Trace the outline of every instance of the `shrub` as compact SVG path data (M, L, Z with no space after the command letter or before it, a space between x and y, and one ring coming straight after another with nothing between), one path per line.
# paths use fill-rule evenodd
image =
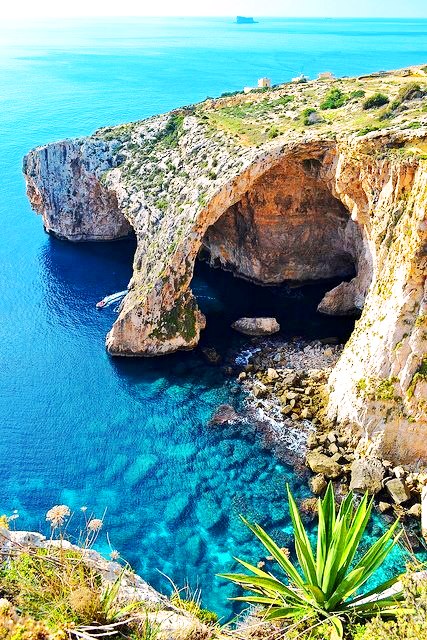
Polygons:
M261 605L266 620L300 621L303 617L311 626L322 624L330 627L336 637L342 638L344 633L343 622L347 623L355 618L368 619L384 610L392 616L402 597L401 593L389 597L381 595L383 591L397 582L399 575L367 592L354 597L355 592L359 590L383 563L396 543L400 534L393 539L398 524L398 520L374 543L358 562L353 563L360 543L370 517L373 503L366 494L356 508L353 493L348 494L337 511L331 482L324 498L319 500L317 549L314 553L293 497L288 488L289 508L293 525L295 547L299 563L299 571L292 563L287 556L258 524L251 525L243 518L245 523L273 557L287 576L288 584L271 574L243 560L236 560L251 573L225 574L221 576L250 591L256 595L236 597L236 600ZM376 594L380 594L373 602L363 602L367 597Z
M173 113L169 118L167 123L164 129L160 132L158 136L158 140L162 142L164 146L169 148L173 148L177 146L179 137L182 131L183 124L184 120L183 114Z
M97 614L100 608L101 592L99 575L82 562L81 556L75 552L65 551L60 554L56 551L49 553L44 549L40 549L35 552L23 553L11 561L7 569L2 572L1 579L2 591L15 601L23 615L32 617L37 620L44 620L50 627L55 627L91 621L101 621Z
M280 105L284 106L293 101L294 100L294 96L292 95L283 95L285 96L281 96L276 102L276 104L280 104Z
M272 126L268 132L268 138L271 139L278 137L280 132L276 126Z
M156 206L159 210L164 211L167 209L168 205L168 203L166 199L160 199L155 202Z
M37 640L57 640L74 637L87 638L88 625L95 625L101 636L111 636L111 630L125 638L136 638L130 624L133 619L130 613L147 614L142 603L137 601L124 604L120 596L122 581L127 570L123 568L112 583L102 573L102 568L87 561L92 559L85 554L94 544L103 526L103 519L86 516L86 507L81 507L84 514L84 525L79 532L78 545L71 548L64 538L71 511L67 505L54 505L46 514L46 519L50 524L53 543L41 548L26 548L17 543L17 550L12 548L10 554L0 562L0 640ZM118 559L118 552L112 551L111 558ZM13 634L8 634L12 624L16 626ZM16 513L7 519L14 519ZM48 636L44 629L50 630ZM54 533L58 538L53 540ZM5 630L4 625L10 625Z
M346 95L338 88L332 88L326 96L324 102L320 106L321 110L332 109L336 109L342 106L346 103L348 99Z
M302 113L303 124L307 126L308 126L311 124L309 118L310 115L316 112L316 109L309 107L305 109L304 109Z
M243 93L240 91L233 91L229 92L223 92L220 96L221 98L228 97L232 97L239 94L239 93Z
M44 621L36 621L31 618L19 615L16 610L10 602L3 598L0 601L0 636L1 640L65 640L69 637L65 629L57 629L53 634Z
M350 99L357 99L365 96L365 94L366 94L364 90L358 89L360 90L355 90L350 93Z
M389 103L389 98L381 93L376 93L365 100L362 107L366 110L370 109L377 108L384 105Z
M357 625L352 631L351 637L355 640L427 640L427 588L424 582L415 580L409 572L402 580L403 584L404 601L401 606L397 610L395 619L386 621L379 616L375 617L364 625Z
M362 136L374 131L377 131L381 128L374 126L366 126L358 131L356 135L358 136Z
M390 119L396 115L396 110L400 107L401 103L399 100L393 100L389 105L383 112L379 117L380 120Z
M421 89L420 84L413 82L405 86L401 87L398 94L398 98L399 102L415 99L418 97L422 97L423 93L424 93Z

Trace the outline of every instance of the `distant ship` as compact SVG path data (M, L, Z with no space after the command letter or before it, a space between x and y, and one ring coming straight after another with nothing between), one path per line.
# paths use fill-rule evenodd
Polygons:
M253 17L236 16L236 23L239 24L255 24L257 23L254 19Z

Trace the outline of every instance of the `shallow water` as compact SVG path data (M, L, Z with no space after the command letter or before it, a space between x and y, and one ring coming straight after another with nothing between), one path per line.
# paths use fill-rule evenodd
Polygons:
M311 75L327 70L343 75L427 62L427 21L263 20L257 25L238 26L225 19L203 20L123 20L21 23L0 25L0 201L2 228L0 283L1 430L0 449L0 512L20 511L19 527L46 529L44 514L52 504L65 502L77 511L74 521L77 528L82 504L99 516L107 509L105 525L112 543L156 588L170 588L159 569L181 586L187 578L202 590L204 604L227 616L232 610L225 597L233 590L216 579L214 573L228 569L234 553L256 560L262 552L246 533L236 514L242 513L269 526L284 546L290 545L290 526L284 494L284 482L289 481L299 499L309 494L291 468L275 460L262 445L250 425L225 429L209 426L209 419L220 403L230 402L239 408L241 398L231 378L225 378L220 368L208 366L199 351L157 360L111 360L104 351L104 338L115 316L113 307L99 313L94 304L105 295L125 288L131 272L132 245L125 243L75 246L49 238L26 201L20 168L22 155L34 145L69 136L88 134L98 126L134 120L254 82L258 76L269 75L275 83L302 72ZM221 350L244 344L244 340L228 331L228 321L251 301L261 310L277 312L290 335L301 331L312 337L345 334L349 329L313 315L313 294L297 299L301 292L281 290L274 299L265 290L253 297L249 285L223 279L224 274L209 273L201 267L193 284L212 319L202 342L219 345ZM379 531L383 525L377 519L373 528Z

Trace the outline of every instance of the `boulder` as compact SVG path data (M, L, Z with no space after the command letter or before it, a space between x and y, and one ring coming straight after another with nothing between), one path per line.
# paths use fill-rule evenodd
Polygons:
M317 514L318 510L318 498L307 498L302 500L300 504L300 512L303 514L312 518Z
M337 478L341 475L342 471L341 466L337 462L333 460L329 457L323 454L316 451L310 451L306 457L306 463L311 470L315 473L323 474L327 478Z
M313 449L317 447L318 445L318 441L317 436L315 432L310 432L307 438L307 442L306 444L308 449Z
M259 398L261 399L267 397L268 393L268 391L264 384L263 386L257 384L253 387L252 392L255 398Z
M399 505L407 501L410 497L410 493L405 483L401 479L395 478L386 482L385 486L387 490L395 504Z
M267 379L270 381L276 380L279 378L279 374L277 372L274 368L268 368L267 371Z
M380 460L376 458L361 458L354 461L351 466L351 473L350 490L363 493L366 491L372 495L378 493L382 487L382 481L385 474L385 470Z
M325 478L322 474L318 474L311 478L309 483L310 485L311 491L316 495L320 495L323 493L327 486L327 482Z
M380 513L385 513L391 509L392 507L393 506L389 503L384 501L380 501L378 505L378 510L379 508Z
M421 505L420 503L416 503L408 509L408 515L418 518L422 517L421 516Z
M283 384L290 387L294 386L299 383L299 379L300 380L299 376L296 372L292 371L286 371L286 372L282 374L282 378Z
M256 318L240 318L231 325L233 329L246 335L253 336L259 336L270 335L276 333L280 330L280 326L275 318L263 317L258 317Z
M324 122L324 120L320 114L316 112L311 112L307 117L307 121L309 125L317 124L320 123Z
M312 415L312 414L308 408L306 406L301 412L300 416L304 419L311 419Z

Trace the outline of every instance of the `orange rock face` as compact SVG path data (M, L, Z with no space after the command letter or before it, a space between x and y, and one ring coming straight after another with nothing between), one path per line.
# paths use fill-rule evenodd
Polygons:
M319 176L320 161L316 159L296 162L292 159L285 159L255 181L239 202L230 207L207 231L203 239L203 248L208 252L210 261L249 279L263 283L278 283L288 280L300 281L354 275L354 246L347 228L355 225L341 201L334 197L323 180Z

